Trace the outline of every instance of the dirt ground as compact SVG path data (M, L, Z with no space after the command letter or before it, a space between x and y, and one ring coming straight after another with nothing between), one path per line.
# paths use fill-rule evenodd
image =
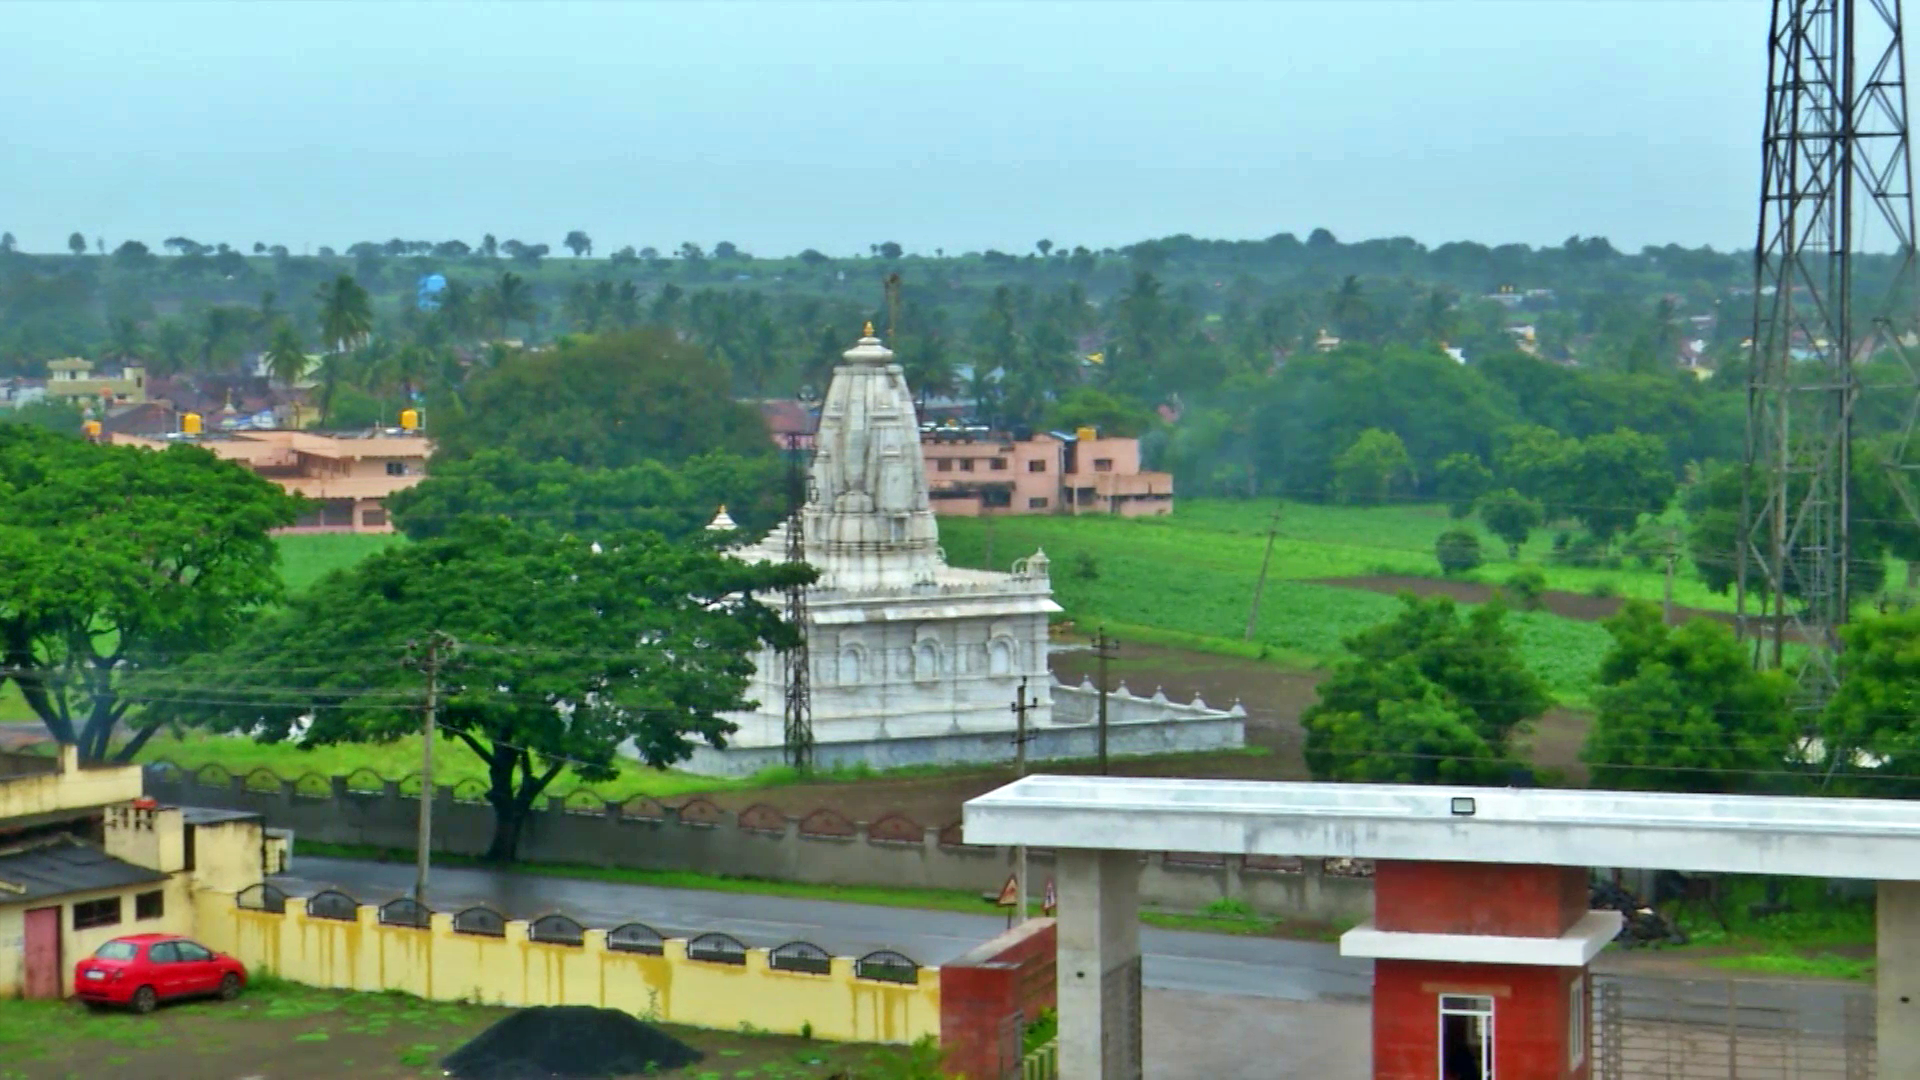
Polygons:
M0 1080L334 1080L348 1076L363 1080L445 1076L437 1062L510 1012L506 1009L425 1001L403 995L341 993L292 986L248 993L235 1003L198 1003L165 1007L148 1017L109 1012L91 1014L72 1002L0 1001ZM898 1056L897 1050L669 1027L674 1036L706 1053L706 1061L670 1075L739 1077L743 1080L788 1080L869 1075L861 1066Z

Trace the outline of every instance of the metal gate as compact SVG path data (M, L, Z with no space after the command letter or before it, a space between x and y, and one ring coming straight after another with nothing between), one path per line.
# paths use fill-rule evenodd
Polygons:
M1595 1030L1596 1080L1874 1080L1874 1001L1872 988L1821 982L1750 982L1738 980L1690 980L1635 977L1596 979Z

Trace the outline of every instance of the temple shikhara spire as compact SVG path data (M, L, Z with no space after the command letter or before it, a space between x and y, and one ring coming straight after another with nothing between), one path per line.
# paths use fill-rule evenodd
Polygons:
M803 559L820 573L805 602L814 761L821 766L862 762L878 767L936 761L1005 759L1013 756L1011 704L1026 681L1032 757L1047 756L1049 732L1069 726L1092 753L1090 688L1060 688L1048 673L1048 617L1062 610L1052 597L1048 557L1037 551L1004 571L951 567L944 559L921 450L919 421L904 371L868 323L860 340L844 353L820 406L806 501L800 513ZM747 773L782 761L786 683L782 658L770 650L760 655L749 695L759 707L727 718L740 725L725 751L699 747L688 767L707 772ZM1127 695L1119 724L1187 724L1194 719L1211 719L1207 746L1242 744L1241 715ZM735 549L738 558L777 563L788 559L788 525L782 524L758 543ZM723 507L708 528L716 533L737 528ZM1064 696L1071 716L1056 715L1055 701ZM1067 747L1069 731L1058 731L1053 740Z

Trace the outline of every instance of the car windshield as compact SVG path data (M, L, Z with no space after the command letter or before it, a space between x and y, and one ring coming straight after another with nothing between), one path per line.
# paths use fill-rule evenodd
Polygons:
M122 960L131 959L137 955L138 947L130 942L112 941L101 946L94 954L96 958Z

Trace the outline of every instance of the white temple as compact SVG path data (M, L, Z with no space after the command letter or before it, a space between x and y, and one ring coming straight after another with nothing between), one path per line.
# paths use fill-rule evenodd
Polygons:
M815 763L825 766L862 762L875 766L1012 758L1015 698L1026 683L1031 757L1064 756L1042 744L1055 724L1055 694L1067 690L1052 681L1048 667L1048 616L1062 609L1052 600L1048 561L1041 551L1015 563L1011 573L948 566L929 498L914 404L901 367L869 328L835 372L822 405L802 522L804 559L821 574L806 596ZM770 649L761 654L748 696L760 704L753 712L727 715L738 727L725 751L700 746L688 767L701 772L744 773L782 761L786 684L785 659ZM734 552L748 561L785 561L789 528L784 523L762 541ZM1062 721L1090 737L1091 706ZM734 524L722 508L709 529L730 530ZM1235 719L1232 740L1211 745L1240 745L1241 726Z

